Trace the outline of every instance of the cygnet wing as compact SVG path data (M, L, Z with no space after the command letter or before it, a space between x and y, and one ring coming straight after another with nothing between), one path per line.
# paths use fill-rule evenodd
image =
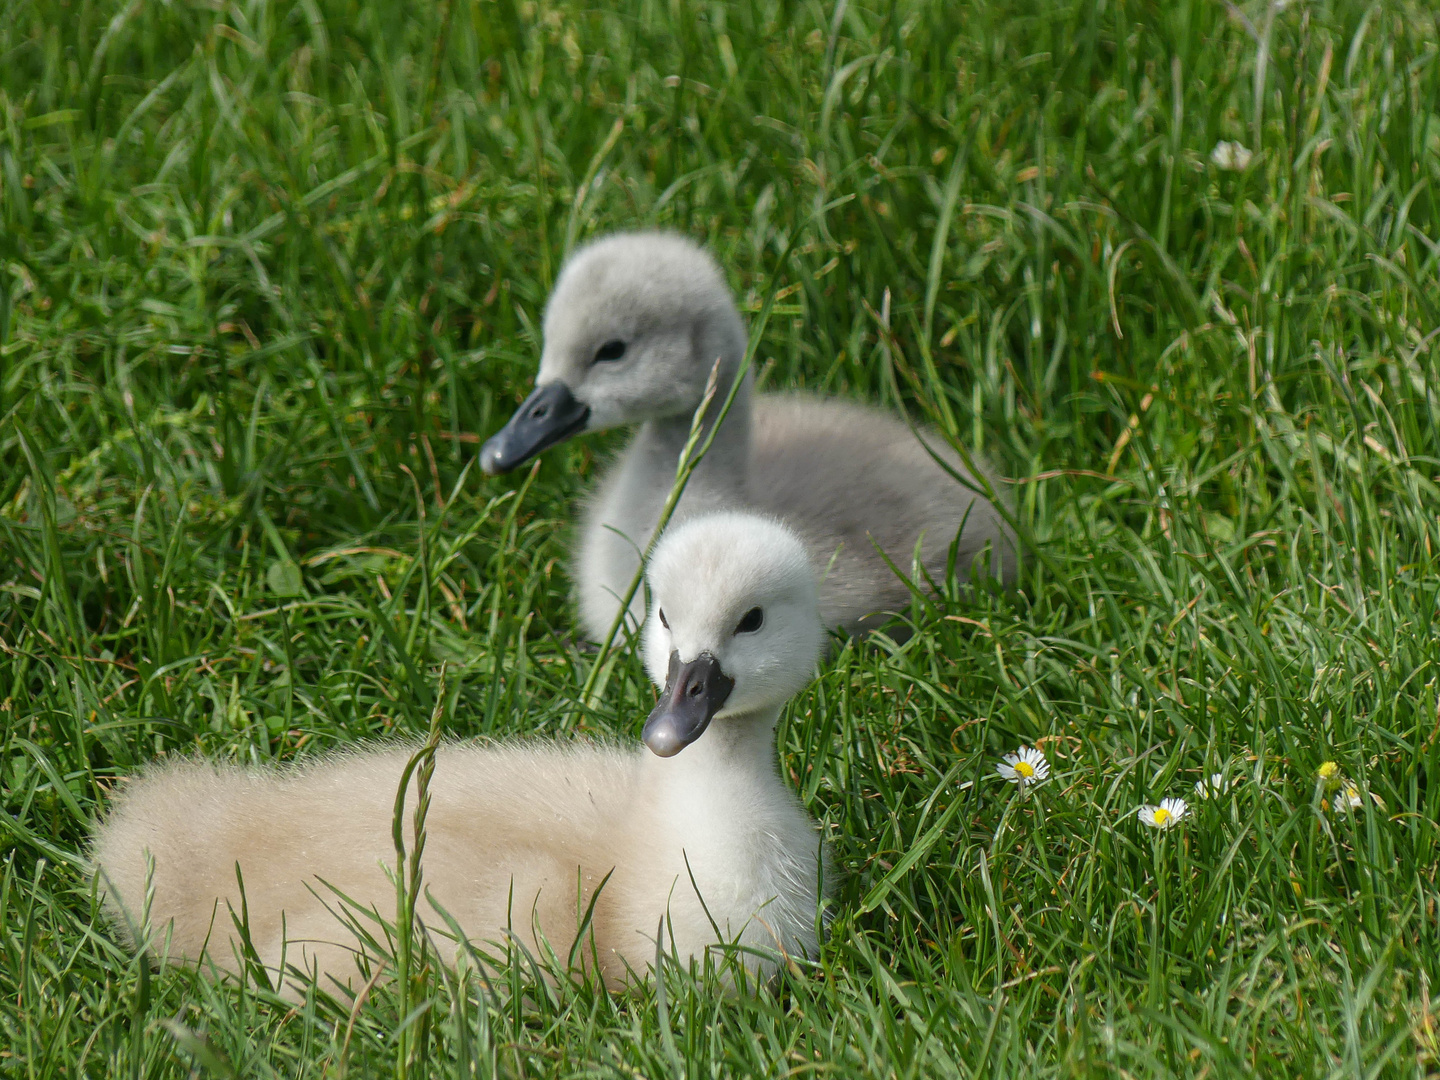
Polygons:
M943 576L951 542L963 524L958 572L968 577L971 561L992 545L992 570L1007 579L1014 572L1014 541L1008 526L990 503L955 480L939 466L901 419L855 403L786 394L757 397L749 487L754 506L783 518L803 537L822 577L821 616L827 625L857 626L866 615L899 608L908 602L908 593L874 549L876 544L908 575L916 542L923 535L922 560L933 576ZM928 443L963 477L971 474L939 436L931 431Z

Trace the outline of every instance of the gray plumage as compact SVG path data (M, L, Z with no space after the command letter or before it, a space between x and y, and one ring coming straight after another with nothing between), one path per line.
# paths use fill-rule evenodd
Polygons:
M638 432L586 501L573 567L582 624L591 639L601 639L612 621L673 483L677 460L714 363L721 361L717 410L743 361L748 336L721 271L710 255L683 237L660 232L611 235L580 250L565 264L548 303L536 393L481 455L488 472L513 467L529 453L514 453L514 433L546 389L561 389L575 422L560 436L638 423ZM720 508L747 507L781 518L800 535L821 575L820 608L824 625L854 630L873 624L875 614L899 610L909 601L908 591L876 551L877 544L903 573L910 573L918 541L924 566L937 581L944 575L950 546L960 528L958 573L967 578L975 561L1003 580L1013 577L1017 561L1013 534L994 505L944 472L901 419L864 405L797 394L755 394L748 375L706 458L695 472L677 511L677 519ZM943 438L928 430L925 442L961 476L971 475ZM629 614L637 626L645 614L638 595ZM621 357L605 359L621 344Z

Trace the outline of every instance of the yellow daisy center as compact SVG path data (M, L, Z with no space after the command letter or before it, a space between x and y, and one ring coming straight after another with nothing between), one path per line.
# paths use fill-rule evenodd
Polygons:
M1170 820L1172 816L1170 812L1162 807L1157 807L1154 811L1153 816L1154 820L1157 825L1163 825Z
M1029 762L1022 760L1015 764L1014 769L1017 775L1025 779L1033 779L1035 775L1035 769Z

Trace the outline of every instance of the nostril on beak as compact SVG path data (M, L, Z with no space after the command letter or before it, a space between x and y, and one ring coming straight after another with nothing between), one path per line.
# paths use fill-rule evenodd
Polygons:
M537 420L542 419L549 413L549 406L542 404L535 407L531 413L531 418Z
M699 697L703 692L703 685L698 682L692 682L687 691L688 696L693 697Z

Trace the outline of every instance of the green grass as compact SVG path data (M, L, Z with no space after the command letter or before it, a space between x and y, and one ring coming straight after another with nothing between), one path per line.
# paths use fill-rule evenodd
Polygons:
M0 7L0 1075L357 1077L405 1068L409 1075L1422 1076L1440 1071L1440 1027L1429 997L1440 972L1437 608L1440 482L1440 22L1424 0L1217 4L1209 0L960 0L740 5L361 0L12 0ZM613 438L555 449L529 477L483 479L471 460L530 384L542 302L569 245L607 230L645 224L674 227L712 244L752 314L772 285L780 298L757 355L763 381L902 406L992 459L1010 479L1027 537L1027 566L1013 592L916 600L904 647L843 648L781 723L782 766L831 837L841 869L832 935L818 963L738 998L672 970L664 993L614 999L590 987L421 973L407 994L430 1007L400 1038L402 994L382 987L357 1010L316 995L299 1007L182 971L151 972L108 934L80 868L86 836L114 781L164 753L268 763L428 728L440 663L450 661L454 735L634 733L653 696L634 657L620 659L595 710L574 705L593 658L573 646L564 569L570 510ZM1143 830L1132 811L1220 770L1242 782L1163 837ZM1029 800L992 775L1000 753L1040 741L1057 775ZM1366 790L1363 810L1335 818L1318 806L1316 767L1332 758ZM1243 172L1211 163L1221 139L1255 151Z

